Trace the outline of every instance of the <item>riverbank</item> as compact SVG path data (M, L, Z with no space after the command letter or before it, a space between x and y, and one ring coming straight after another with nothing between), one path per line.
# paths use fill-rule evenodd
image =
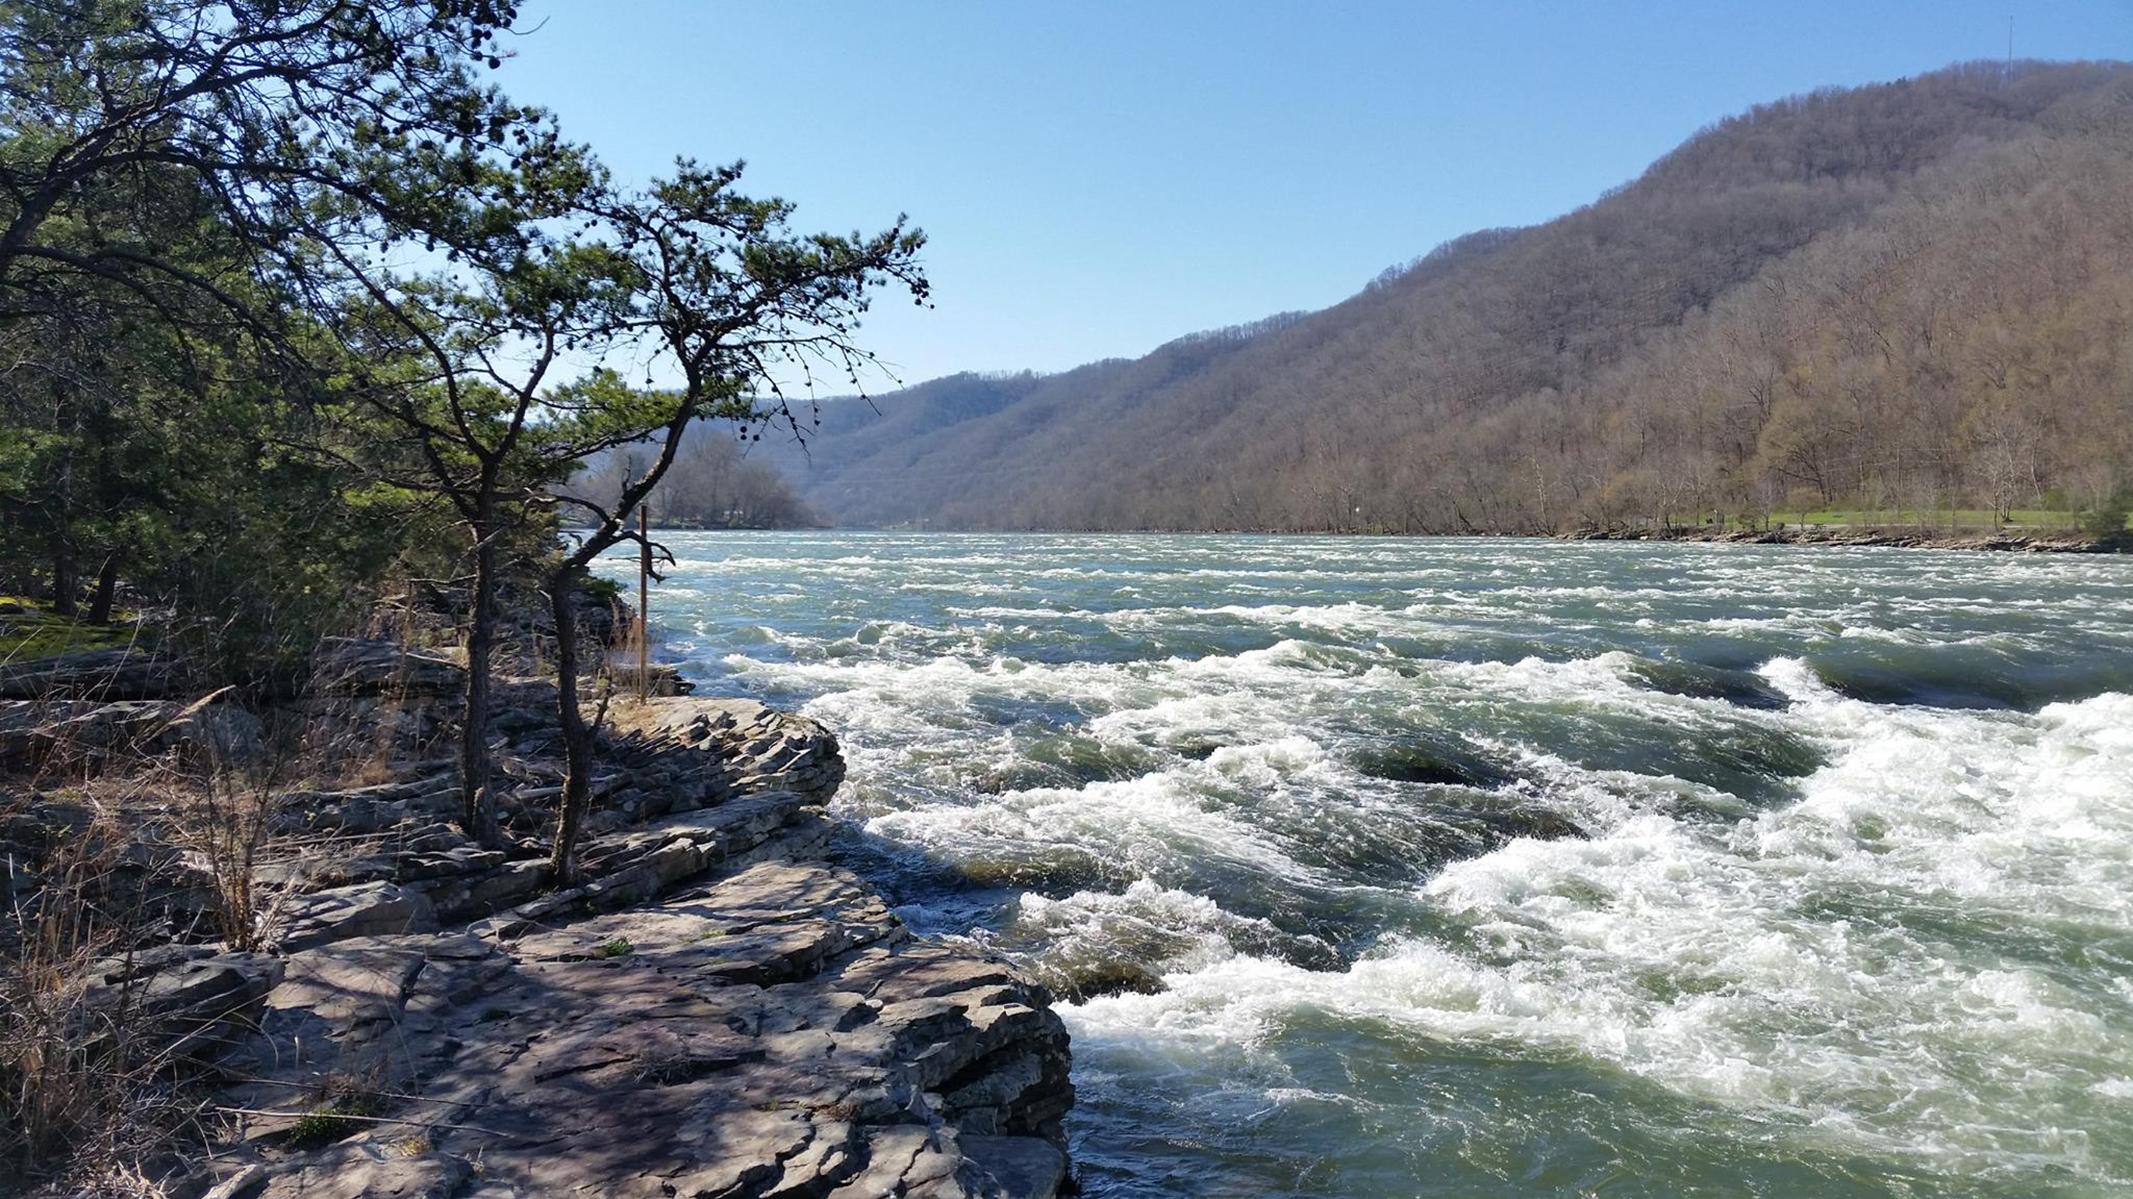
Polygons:
M1306 530L1259 528L1170 530L1151 528L1123 530L1059 529L1006 531L985 529L924 529L912 527L829 528L809 531L832 536L839 533L981 537L1047 536L1052 537L1280 537L1422 541L1649 541L1820 546L1863 546L2052 553L2133 553L2133 532L2113 537L2098 537L2069 530L1992 532L1984 529L1888 528L1833 525L1803 525L1772 529L1717 528L1712 526L1676 526L1665 528L1588 528L1553 534L1489 532L1398 532L1381 529L1328 529Z
M175 781L149 785L148 762L208 758L260 767L273 750L256 714L141 693L157 675L134 662L68 659L12 670L0 709L0 756L14 773L4 827L8 894L52 907L89 897L62 889L87 864L113 864L103 882L134 897L143 917L89 961L52 1036L117 1037L129 1059L173 1063L136 1079L140 1093L193 1112L175 1142L141 1167L159 1196L249 1199L328 1195L498 1196L582 1191L615 1195L1054 1196L1068 1177L1061 1121L1072 1101L1066 1034L1042 986L978 948L915 937L863 879L818 860L844 763L835 737L820 724L752 702L681 695L614 703L601 741L581 884L550 891L541 836L561 776L545 678L501 680L495 724L508 847L484 850L451 825L459 788L443 748L463 672L449 657L372 642L339 646L334 676L307 695L305 721L335 730L326 757L360 745L370 757L348 780L263 789L249 807L226 791L219 844L243 844L241 864L203 853L202 815ZM227 904L239 868L249 889L243 912Z
M1988 532L1976 530L1884 529L1831 526L1801 526L1773 529L1721 529L1709 526L1680 526L1661 529L1593 529L1558 535L1561 540L1650 541L1849 547L1858 546L2045 553L2133 553L2133 536L2098 537L2074 532Z

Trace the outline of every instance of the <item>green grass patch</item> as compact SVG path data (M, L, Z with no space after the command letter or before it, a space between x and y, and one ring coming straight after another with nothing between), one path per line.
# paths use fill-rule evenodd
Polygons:
M627 940L619 937L595 947L594 954L602 958L615 958L625 956L632 952L634 946Z
M362 1117L375 1117L381 1113L384 1105L376 1093L344 1077L336 1076L327 1080L324 1097L291 1126L287 1139L293 1147L315 1148L341 1140L363 1130L373 1122Z
M0 596L0 662L14 662L49 657L71 652L122 647L138 640L138 628L129 618L104 626L57 615L48 603L17 596Z
M293 1148L317 1148L343 1139L363 1130L368 1122L350 1117L356 1114L342 1111L333 1103L322 1105L301 1117L290 1129L288 1141Z

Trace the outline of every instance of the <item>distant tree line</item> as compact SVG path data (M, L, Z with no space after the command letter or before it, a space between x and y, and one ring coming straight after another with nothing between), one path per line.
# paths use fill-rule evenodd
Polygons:
M760 456L748 456L743 442L705 427L692 431L666 472L643 500L651 523L658 528L728 529L765 529L807 527L820 523L779 469ZM612 507L629 483L642 476L649 463L648 454L636 447L625 447L594 458L574 487Z
M1100 363L1055 376L941 379L869 405L826 402L812 463L784 463L810 500L839 522L985 527L1274 529L1438 533L1547 533L1589 527L1778 521L1819 510L1864 510L1903 520L2004 519L2045 508L2105 526L2122 518L2133 477L2133 74L2124 64L1993 64L1882 85L1794 97L1716 124L1594 204L1541 226L1477 232L1382 276L1351 300L1322 312L1224 336L1185 338L1138 360Z

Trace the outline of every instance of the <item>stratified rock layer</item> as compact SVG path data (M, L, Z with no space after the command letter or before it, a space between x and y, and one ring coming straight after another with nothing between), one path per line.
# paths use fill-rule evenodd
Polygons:
M1053 1195L1065 1174L1058 1124L1071 1102L1065 1033L1042 993L1010 966L966 947L916 941L857 878L817 863L764 863L657 904L504 939L463 934L362 937L295 954L265 1001L259 1036L225 1067L241 1078L224 1102L250 1112L242 1131L245 1153L258 1161L222 1191L227 1198L337 1195L906 1196ZM327 1149L291 1150L322 1123L347 1138ZM314 1113L337 1107L366 1116L340 1127Z
M580 886L548 893L536 843L484 850L449 826L456 780L444 773L352 791L287 795L277 822L292 844L336 843L345 852L291 857L277 866L279 968L222 978L210 958L181 965L216 997L217 1028L253 1028L220 1054L220 1106L240 1120L231 1147L213 1165L218 1199L385 1196L1051 1196L1067 1178L1060 1121L1072 1103L1067 1036L1042 987L975 946L915 939L857 877L807 859L830 828L822 809L843 775L836 739L818 724L746 701L674 697L621 709L603 751ZM551 786L537 731L512 743L506 809L536 815Z

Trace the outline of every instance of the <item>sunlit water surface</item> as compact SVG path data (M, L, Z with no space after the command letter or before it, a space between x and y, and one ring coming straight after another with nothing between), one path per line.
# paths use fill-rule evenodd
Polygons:
M1851 1195L2103 1196L2133 1190L2133 560L1777 547L1195 536L993 536L676 533L665 538L680 562L653 598L667 653L712 692L747 693L818 716L842 736L850 765L840 857L881 884L913 925L1009 951L1067 995L1080 1101L1069 1132L1092 1196Z

